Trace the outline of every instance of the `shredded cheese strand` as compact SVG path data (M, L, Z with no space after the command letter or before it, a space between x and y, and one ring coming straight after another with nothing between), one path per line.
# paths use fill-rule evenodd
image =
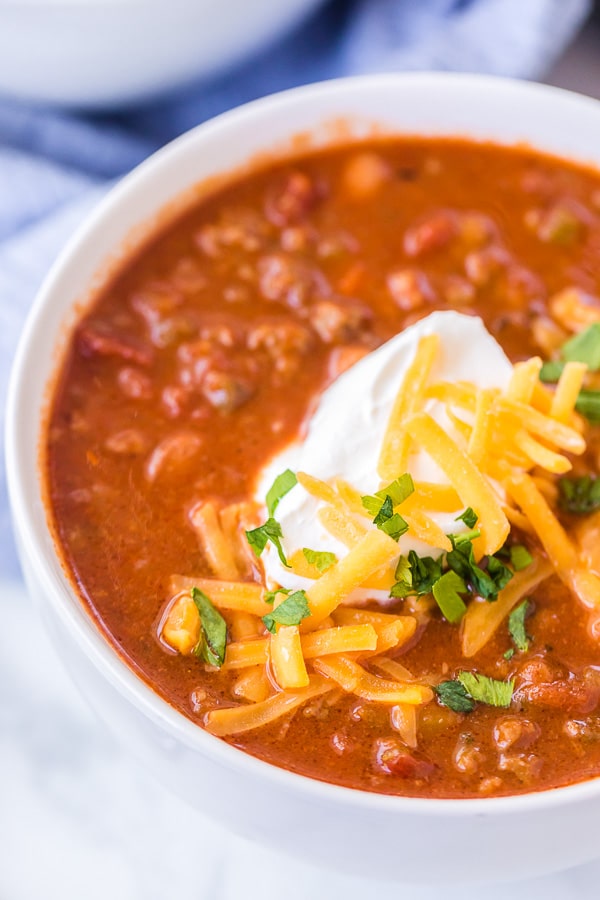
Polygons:
M528 360L516 363L513 368L513 372L506 393L507 399L530 405L543 363L541 357L533 357Z
M414 359L407 371L397 395L390 415L380 452L377 470L381 480L388 483L406 470L406 461L408 453L408 437L404 425L408 416L419 408L425 391L425 387L436 356L439 350L440 340L436 334L423 337L419 342Z
M277 694L261 702L241 705L231 708L221 708L213 710L207 713L205 719L205 728L214 735L222 737L230 735L243 733L264 726L293 711L311 699L324 694L331 690L333 686L330 680L317 676L311 676L309 686L298 691L290 692L285 691Z
M495 553L504 543L509 532L509 525L495 492L471 459L428 414L422 413L412 418L407 424L407 432L428 454L446 475L465 505L477 510L481 535L475 543L475 547L480 550L481 555Z
M499 626L522 598L532 591L552 574L552 565L539 557L529 566L520 572L515 573L508 585L499 593L497 600L492 603L485 600L471 600L461 624L461 643L463 655L469 658L479 652L492 637Z
M575 411L575 405L582 387L588 369L587 364L573 361L566 363L558 381L550 410L550 417L562 423L567 424Z

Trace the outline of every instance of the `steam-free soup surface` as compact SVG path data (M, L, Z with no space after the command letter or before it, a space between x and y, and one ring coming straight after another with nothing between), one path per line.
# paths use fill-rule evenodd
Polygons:
M271 457L299 436L323 389L350 364L432 310L451 309L479 315L513 361L538 355L547 360L574 333L600 318L600 177L530 151L453 141L409 139L342 147L273 165L234 182L202 202L145 246L97 297L79 325L65 358L50 415L46 466L50 509L63 558L88 610L113 646L154 690L201 728L208 709L245 702L235 690L241 672L210 670L196 655L174 653L161 638L161 622L172 593L170 576L215 577L189 512L207 499L218 509L252 500L259 472ZM458 626L448 623L437 608L399 599L386 611L415 612L419 623L415 636L399 652L396 659L416 676L440 682L467 668L504 681L515 678L515 691L508 709L480 704L470 713L455 712L435 699L419 709L416 746L407 747L392 720L389 707L338 690L315 698L269 726L226 738L241 749L284 768L333 783L377 792L433 797L474 797L534 791L585 779L600 773L600 645L589 633L589 614L555 575L529 595L528 650L516 652L505 623L466 666ZM576 462L575 474L595 473L600 443L594 426L585 424L588 452ZM250 559L244 580L261 580L260 563ZM570 534L583 518L559 512ZM585 520L589 533L598 528L592 512ZM531 549L536 538L515 535Z

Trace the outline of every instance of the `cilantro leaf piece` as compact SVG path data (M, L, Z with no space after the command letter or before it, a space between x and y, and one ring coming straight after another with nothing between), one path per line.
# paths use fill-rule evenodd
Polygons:
M398 541L401 536L407 532L409 526L406 521L397 513L394 513L389 519L378 525L381 530L390 536L393 540Z
M600 423L600 391L590 390L581 390L575 405L576 410L593 424Z
M364 507L370 515L377 516L387 498L391 499L393 508L405 501L415 490L412 477L409 473L405 473L385 487L376 492L372 495L366 495L361 497L361 501Z
M495 556L487 556L486 569L476 564L470 535L448 535L454 548L446 554L447 564L451 570L461 577L472 591L490 602L496 600L498 593L508 582L514 574ZM472 533L479 537L479 532Z
M406 556L400 555L395 571L396 582L392 587L390 591L390 597L402 599L417 592L413 589L413 573L411 564L409 560Z
M514 655L515 654L515 650L514 648L510 648L503 654L503 658L508 661L510 661Z
M398 541L401 535L407 532L409 526L403 518L397 513L393 513L393 502L390 494L386 496L377 514L373 520L373 522L379 529L383 531L395 540Z
M377 516L382 507L382 503L381 499L374 495L365 495L361 497L362 505L371 516Z
M431 557L419 557L415 551L410 551L408 555L408 560L411 566L413 586L417 595L432 593L433 584L442 576L442 564L441 559L435 559Z
M514 679L505 682L494 679L484 675L464 671L458 673L457 678L472 699L485 704L497 707L505 708L510 705L514 689Z
M394 507L405 501L415 491L414 483L412 477L409 473L405 473L396 479L385 487L376 493L377 496L388 495L391 497Z
M564 344L560 350L560 359L546 362L542 366L539 377L542 382L549 383L557 383L566 363L574 361L585 363L591 372L600 371L600 323L594 323L587 328L575 335ZM576 404L578 411L592 421L600 421L600 401L593 396L599 393L594 391L581 391L577 403L582 405L580 409ZM588 412L593 414L588 416ZM584 395L593 395L588 397Z
M275 478L273 483L266 494L266 502L269 518L273 517L280 501L297 483L297 479L296 474L289 469L287 469Z
M270 516L264 524L252 530L246 532L246 537L256 556L260 557L267 543L271 541L276 548L280 560L283 565L290 568L281 544L281 539L283 535L281 524Z
M589 371L594 372L600 370L600 323L596 322L571 338L561 348L560 355L565 362L575 361L587 364Z
M386 495L375 516L373 521L378 527L392 517L393 513L393 502L391 496Z
M496 555L492 555L487 558L487 573L491 576L496 588L496 594L504 588L513 577L513 572L498 559ZM489 597L490 600L495 598Z
M273 604L277 594L281 593L287 595L291 593L291 589L287 589L282 587L279 587L271 591L266 591L263 598L266 603Z
M516 648L523 652L529 650L530 639L526 632L525 621L530 604L527 598L510 613L508 620L508 629Z
M560 478L558 484L560 493L559 504L565 511L577 514L588 514L600 508L600 477L584 476L577 478Z
M565 363L558 361L545 361L542 366L539 375L539 379L544 383L554 383L558 382L564 368Z
M482 535L479 529L471 529L469 531L457 534L451 534L447 535L453 545L454 546L471 542Z
M433 688L438 697L440 703L458 713L469 713L475 708L475 703L469 695L463 685L457 681L450 680L441 683Z
M411 590L413 586L413 576L412 567L410 559L405 556L401 555L396 566L395 573L396 582L401 582L407 585Z
M409 596L416 594L411 585L404 581L398 581L391 587L389 597L396 599L404 599Z
M289 594L285 600L271 612L261 618L268 631L273 634L276 632L276 624L287 625L298 625L302 620L311 615L310 609L306 595L304 590L299 590Z
M542 366L539 377L542 382L549 383L557 383L566 363L574 361L585 363L591 372L600 371L600 323L594 323L587 328L575 335L564 344L560 350L560 359L546 362ZM581 414L586 415L584 410L580 409ZM589 392L581 391L582 394L598 392Z
M463 513L455 518L455 521L463 521L468 529L473 529L478 521L478 516L471 507L468 507Z
M452 623L456 623L461 620L466 611L466 606L459 593L467 593L467 588L462 578L455 571L448 571L437 580L433 585L432 592L438 606L446 619Z
M219 667L223 664L225 657L225 651L227 635L227 626L225 620L215 607L207 595L194 586L191 590L191 597L199 613L201 622L201 638L194 652L208 664Z
M316 551L309 548L303 548L302 553L309 564L316 566L317 570L321 573L325 572L335 564L338 562L337 557L335 553L324 551Z
M442 576L442 565L441 558L436 560L431 557L419 557L415 551L411 550L407 557L401 556L397 565L395 575L397 581L391 589L390 596L396 598L403 598L413 594L418 596L432 593L433 584Z
M528 567L533 562L533 557L525 546L521 544L517 544L510 547L510 561L512 566L515 571L520 571Z
M475 563L473 547L471 542L466 540L460 541L455 540L453 535L449 535L453 548L446 556L446 561L451 571L455 572L467 584L471 587L473 591L486 599L497 596L496 586L492 577Z

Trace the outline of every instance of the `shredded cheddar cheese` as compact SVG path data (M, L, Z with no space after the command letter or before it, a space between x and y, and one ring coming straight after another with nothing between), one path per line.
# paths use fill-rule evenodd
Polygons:
M469 437L468 448L468 453L475 464L480 466L486 455L490 444L493 424L493 418L492 413L494 401L498 393L495 389L484 389L479 391L476 398L475 415L472 429Z
M306 687L309 683L309 677L307 671L301 644L299 631L297 626L280 626L277 631L270 639L270 658L275 679L282 690Z
M398 545L393 539L380 530L370 530L346 556L321 576L307 592L307 597L311 612L310 617L303 622L302 630L312 630L323 619L332 613L357 585L361 585L369 576L398 555Z
M446 475L465 505L477 510L481 524L481 552L487 554L495 553L504 544L509 531L509 525L498 498L489 482L482 474L465 451L425 412L412 418L407 424L407 431L416 442L425 449Z
M408 451L408 435L405 428L406 419L420 407L433 363L439 348L439 336L430 334L420 340L415 357L408 370L396 398L389 420L379 456L378 473L382 481L390 481L406 470L406 459Z
M367 527L350 516L347 511L342 511L332 506L327 506L319 510L318 517L325 529L347 547L351 550L367 533Z
M575 411L575 405L583 384L584 378L587 372L587 365L579 362L567 362L561 374L552 400L549 415L561 423L567 424Z
M246 504L234 504L220 511L209 501L194 507L189 517L216 578L171 577L171 601L161 623L161 639L183 656L198 652L205 624L189 590L201 591L227 616L228 638L221 669L233 679L232 692L244 705L210 710L205 719L207 730L220 736L238 734L273 722L314 698L344 692L391 707L391 725L409 748L417 747L418 707L431 701L434 676L419 680L392 656L409 641L437 603L449 622L459 622L463 657L475 657L525 597L554 572L588 609L600 609L600 579L588 566L585 546L572 540L557 516L558 490L556 477L572 469L572 458L586 451L585 432L575 406L588 369L584 363L566 362L553 392L538 382L543 361L537 357L515 365L506 389L480 388L468 381L429 383L440 340L434 335L422 338L395 397L381 446L372 492L364 497L352 483L339 477L327 482L306 472L285 472L288 491L294 483L318 501L316 519L347 551L338 555L319 549L295 548L287 558L292 575L311 581L304 592L276 586L273 591L245 579L253 576L239 542L240 520L252 520ZM356 588L387 593L405 601L404 614L346 605ZM442 471L447 483L410 481L409 456L417 448ZM482 578L481 595L462 599L471 590L453 568L441 576L443 560L450 560L453 553ZM433 516L445 513L465 522L471 556L460 557L460 534L446 534ZM421 559L418 574L414 560L404 558L399 542L404 534L432 548L432 559ZM512 528L539 542L542 550L504 544ZM526 561L510 570L500 563L516 549ZM431 411L436 402L446 413L443 427ZM294 620L289 610L303 610Z
M404 517L409 526L409 533L422 542L436 548L440 548L444 550L451 550L451 544L449 539L435 521L423 511L415 508L410 514L406 513Z
M539 379L539 374L543 364L541 358L535 357L526 361L516 363L514 367L510 382L506 391L506 395L509 400L526 404L530 404L535 389Z

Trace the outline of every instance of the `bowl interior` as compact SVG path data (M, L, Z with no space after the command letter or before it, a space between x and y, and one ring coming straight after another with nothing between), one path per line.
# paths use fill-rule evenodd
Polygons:
M45 586L46 598L71 636L111 684L176 740L249 775L258 775L290 790L357 807L426 809L441 815L469 815L473 807L509 813L520 808L558 804L580 794L599 791L596 781L539 794L478 801L429 801L369 794L324 784L278 770L219 741L181 716L141 681L112 650L84 610L62 568L48 524L39 469L39 449L44 436L41 429L60 355L79 312L106 278L106 274L164 219L234 172L244 171L262 160L370 135L407 134L461 136L507 144L525 143L548 152L600 168L600 107L593 101L553 89L479 77L410 75L376 77L327 83L278 95L229 113L185 135L144 163L111 192L61 255L40 292L22 338L15 363L7 408L7 465L13 515L24 564Z

